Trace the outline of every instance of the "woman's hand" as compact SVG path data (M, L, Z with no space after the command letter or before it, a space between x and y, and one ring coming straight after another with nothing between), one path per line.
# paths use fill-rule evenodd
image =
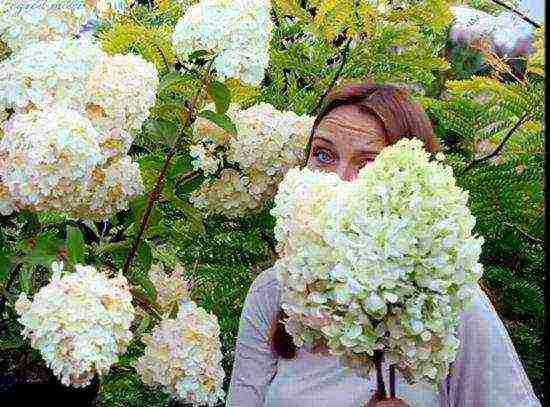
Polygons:
M411 407L403 401L399 399L395 398L390 398L382 400L377 400L377 399L376 395L371 398L371 400L365 402L364 407Z

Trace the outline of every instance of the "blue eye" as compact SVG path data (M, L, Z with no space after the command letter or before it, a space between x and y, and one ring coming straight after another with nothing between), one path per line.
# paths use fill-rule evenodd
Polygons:
M331 156L327 151L323 150L316 150L314 155L321 163L326 164L330 163L332 161L332 157Z

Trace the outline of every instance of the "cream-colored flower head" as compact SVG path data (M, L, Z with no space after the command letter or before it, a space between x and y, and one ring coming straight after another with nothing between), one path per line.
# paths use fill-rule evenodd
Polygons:
M144 121L148 118L156 100L156 93L159 83L158 72L153 64L136 55L129 54L105 55L98 59L94 68L89 75L85 86L86 112L88 117L102 136L101 147L108 156L119 156L126 155L133 141L133 134L140 129Z
M157 294L157 302L160 306L163 313L169 313L175 305L179 304L182 300L188 296L190 287L190 283L185 279L183 266L178 261L173 271L169 274L165 271L162 263L153 264L149 272L149 278L155 287Z
M289 169L299 164L303 158L303 153L314 119L308 116L299 116L293 112L280 112L267 103L262 103L243 110L233 103L227 113L237 127L237 136L223 131L217 126L202 118L198 119L194 128L198 144L192 146L190 152L194 159L193 164L195 169L200 169L208 178L198 191L192 194L191 201L197 208L209 213L217 213L232 217L242 216L251 211L261 209L266 201L274 196L278 184ZM223 168L223 162L228 162L233 167Z
M53 276L49 284L41 288L31 302L23 292L15 304L16 310L20 316L19 321L24 327L21 335L30 339L31 346L39 351L44 360L65 386L82 387L89 385L94 375L104 375L125 351L132 337L130 326L134 318L134 309L131 302L132 298L126 278L121 275L113 278L108 278L91 266L76 265L74 273L63 274L63 264L55 262L52 265Z
M105 220L114 214L127 209L131 200L144 193L145 191L138 163L133 161L130 156L125 156L109 164L107 167L95 169L92 173L92 181L90 187L82 193L79 201L80 205L68 213L73 216L81 218L96 220Z
M86 91L86 81L100 58L104 54L98 43L82 39L73 39L64 38L53 41L32 42L0 64L0 105L14 108L18 111L23 111L32 108L44 108L56 104L61 104L78 110L82 109ZM110 80L107 76L103 80Z
M224 398L225 394L222 388L224 373L221 363L222 358L219 325L216 316L208 313L191 301L182 301L176 319L164 319L153 330L151 334L144 336L143 341L146 345L145 354L133 365L144 383L150 386L157 386L169 394L175 399L196 405L205 405L212 406L217 404L219 400Z
M382 349L388 363L395 363L410 383L423 380L437 386L448 372L449 364L455 359L458 346L456 334L460 313L468 302L482 273L482 265L478 262L484 238L471 235L475 220L467 206L468 193L456 186L451 168L438 161L430 161L421 141L404 139L382 150L372 165L361 170L356 180L349 182L341 181L335 174L291 169L280 186L272 214L277 218L275 232L281 257L274 266L282 288L281 305L289 317L284 324L297 346L325 342L333 354L342 356L349 366L359 364L363 366L357 373L366 375L373 366L373 350Z
M206 50L215 54L214 65L216 71L221 80L232 78L238 79L244 83L254 86L260 85L269 61L269 45L273 23L270 17L270 6L268 1L262 0L201 0L200 2L188 7L184 15L177 23L172 38L174 50L183 60L187 60L190 54L199 50Z
M72 38L79 33L91 16L92 10L86 6L87 0L75 0L68 2L64 0L3 0L0 4L0 38L7 43L11 50L16 52L34 42L58 40L62 38Z
M5 134L0 143L0 177L12 198L19 206L38 211L66 211L78 204L78 198L91 184L93 170L105 162L105 158L101 153L98 142L99 135L90 122L76 111L62 106L55 105L43 110L34 110L28 113L15 114L4 128Z

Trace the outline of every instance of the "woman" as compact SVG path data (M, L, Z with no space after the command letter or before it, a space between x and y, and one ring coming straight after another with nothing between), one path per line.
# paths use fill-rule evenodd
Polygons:
M339 359L328 354L326 349L296 348L280 321L284 316L280 306L280 289L272 270L268 269L260 274L251 285L241 316L227 406L244 407L352 407L367 405L425 407L440 406L464 407L491 406L540 406L507 333L486 295L480 290L473 299L471 308L463 312L458 332L460 346L452 373L441 384L437 393L425 384L409 386L397 371L395 378L396 394L401 400L377 402L371 399L376 387L376 374L367 380L345 372ZM371 162L382 149L403 137L417 137L423 140L426 150L432 153L440 151L428 118L420 106L410 100L406 92L396 87L364 84L348 86L333 94L316 119L307 164L309 168L335 172L341 179L352 180L366 163ZM389 383L387 365L382 363L385 384Z

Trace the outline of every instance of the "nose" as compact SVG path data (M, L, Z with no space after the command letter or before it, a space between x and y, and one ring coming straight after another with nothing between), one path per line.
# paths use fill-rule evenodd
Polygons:
M350 181L354 180L357 176L358 171L357 170L351 163L343 162L337 167L337 168L336 172L340 179L344 180L345 181Z

